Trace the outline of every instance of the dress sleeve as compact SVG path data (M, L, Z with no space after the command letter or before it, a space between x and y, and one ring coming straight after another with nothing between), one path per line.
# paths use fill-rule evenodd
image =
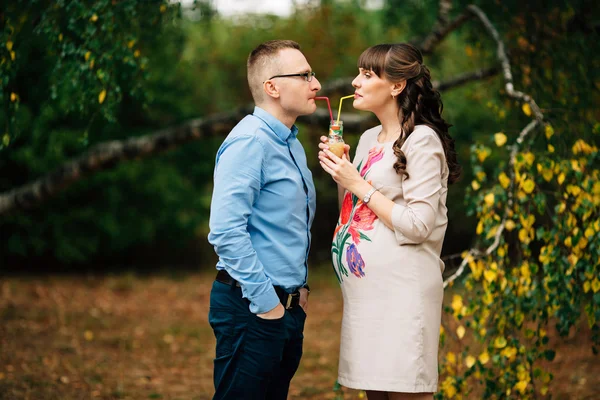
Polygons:
M442 174L445 158L442 146L432 130L424 134L420 133L415 137L408 137L411 141L406 155L407 159L407 165L406 170L409 175L409 179L403 179L402 188L406 205L395 204L392 210L392 222L397 240L399 245L408 244L419 244L423 242L429 237L435 226L436 216L439 207L442 185Z

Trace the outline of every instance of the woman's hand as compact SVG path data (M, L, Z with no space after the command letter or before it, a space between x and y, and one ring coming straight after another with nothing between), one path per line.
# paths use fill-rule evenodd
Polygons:
M328 142L328 137L326 136L321 136L320 138L321 144L320 142L318 146L321 151L328 149L329 149ZM348 144L344 144L344 154L346 155L346 159L350 161L350 154L349 156L350 147Z
M318 145L321 150L318 155L320 163L323 169L332 176L335 182L344 188L354 193L358 189L360 185L366 183L354 166L348 159L348 152L349 148L348 144L345 154L343 154L341 158L329 151L326 144L322 143Z

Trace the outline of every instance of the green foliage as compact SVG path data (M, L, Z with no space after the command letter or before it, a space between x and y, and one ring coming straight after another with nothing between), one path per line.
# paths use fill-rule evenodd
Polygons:
M594 347L600 345L600 280L600 266L597 256L600 245L600 165L598 121L593 109L599 100L597 91L584 89L597 85L598 75L587 68L598 64L597 50L598 42L589 37L584 24L576 27L572 22L586 10L565 3L544 9L533 10L522 5L504 2L500 10L489 4L484 5L505 39L510 55L516 89L531 95L544 112L547 124L534 130L519 144L516 139L533 117L529 105L501 96L489 96L482 99L494 116L486 137L477 138L471 147L470 186L467 190L467 212L478 219L476 231L478 248L493 250L487 254L465 254L470 272L459 287L453 287L450 306L444 310L453 317L453 323L444 327L442 337L443 349L440 398L535 398L550 394L552 377L544 368L544 363L556 357L546 331L553 328L563 337L576 329L582 316L592 333ZM465 53L468 57L494 44L482 39L479 31L471 28L464 33L466 42ZM517 146L514 164L509 163L513 146ZM533 22L543 18L544 24ZM493 246L498 236L498 246Z

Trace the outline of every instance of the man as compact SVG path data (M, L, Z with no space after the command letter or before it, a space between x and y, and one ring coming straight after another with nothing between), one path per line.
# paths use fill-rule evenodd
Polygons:
M304 149L296 137L298 130L294 124L298 116L310 114L316 110L315 97L320 85L296 42L285 40L276 40L261 44L248 56L247 69L249 86L256 105L253 114L247 116L230 132L217 153L214 177L214 188L211 207L209 240L219 257L217 277L211 292L209 319L217 341L214 368L215 399L253 399L286 400L291 379L298 367L302 353L303 333L308 297L307 260L310 244L310 232L315 210L315 191L311 173L307 167Z

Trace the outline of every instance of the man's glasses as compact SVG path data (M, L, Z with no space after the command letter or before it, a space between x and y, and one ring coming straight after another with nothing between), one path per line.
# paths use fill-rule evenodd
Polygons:
M304 73L288 74L272 76L269 80L271 79L283 77L296 77L296 76L304 78L306 82L311 82L314 76L315 76L315 72L306 72Z

